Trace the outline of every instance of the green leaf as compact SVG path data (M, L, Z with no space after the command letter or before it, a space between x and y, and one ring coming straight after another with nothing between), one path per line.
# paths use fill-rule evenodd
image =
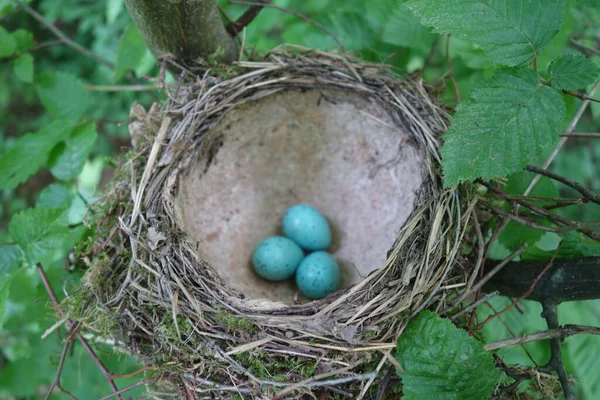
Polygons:
M122 11L124 6L124 0L108 0L106 3L106 17L108 25L113 24Z
M598 67L589 59L581 55L572 55L568 54L556 59L549 65L548 70L550 77L550 84L555 88L559 90L565 89L568 90L577 90L586 87L597 79L600 74Z
M54 183L46 187L41 193L40 193L36 203L36 207L41 208L57 208L66 209L70 208L74 197L72 192L66 184Z
M6 57L10 56L15 52L16 48L16 44L14 39L10 33L7 30L0 26L0 57Z
M146 46L143 39L134 24L131 24L124 33L119 46L115 70L115 80L121 79L128 71L136 68L142 60L146 51Z
M388 10L391 14L383 26L382 40L386 43L398 46L412 48L425 49L430 47L436 37L429 28L424 27L414 15L410 13L408 9L400 3L396 3L392 11Z
M10 293L10 283L14 272L18 269L21 264L21 259L23 254L20 248L16 245L0 245L0 317L4 315L7 300Z
M522 245L523 243L527 243L530 247L535 243L546 233L543 231L527 227L515 221L510 221L498 239L506 248L512 252ZM523 195L529 185L534 178L534 174L524 171L520 171L509 176L506 185L501 187L504 192L510 195ZM543 177L534 188L530 194L531 196L550 197L558 197L558 189L554 181L546 177ZM549 202L529 201L535 205L540 206L546 205ZM539 219L536 223L544 225L544 219ZM504 208L508 211L511 209L508 203Z
M424 311L412 319L399 339L395 356L404 371L397 371L402 378L404 398L408 400L427 399L459 399L487 399L492 392L499 378L499 371L495 368L492 355L484 351L482 344L468 335L466 331L457 328L448 320L428 311Z
M32 265L38 262L49 263L56 260L70 241L69 231L67 227L67 217L64 209L54 209L35 208L25 210L15 215L10 221L9 228L11 236L15 242L22 249L30 264Z
M600 242L592 239L579 232L571 231L566 233L562 239L562 244L555 258L569 258L592 257L600 256ZM547 260L551 258L554 253L556 246L560 240L556 240L556 245L549 249L544 249L537 245L526 248L521 255L522 260Z
M452 33L463 39L469 40L479 45L495 63L510 66L516 66L530 61L541 48L548 43L558 31L562 23L563 5L563 0L506 0L502 1L486 0L409 0L404 4L421 18L423 24L434 27L436 32L443 33Z
M530 69L521 68L501 71L472 91L470 98L459 104L450 129L445 133L442 151L445 186L451 186L463 181L469 181L480 177L487 179L505 176L520 169L554 145L558 139L558 134L565 116L565 105L560 94L554 90L541 84L538 75Z
M10 189L15 187L37 171L46 160L49 153L56 144L68 136L72 128L63 121L59 120L47 124L41 128L38 132L27 134L20 137L13 146L0 156L0 189Z
M33 57L29 54L24 54L20 56L20 57L13 61L13 66L15 74L20 80L27 83L33 83L34 68Z
M24 29L19 29L13 32L12 31L12 36L15 42L16 46L16 50L19 52L25 52L30 49L34 46L33 34L31 32Z
M71 180L79 175L90 152L96 140L97 136L94 123L89 123L74 128L70 137L63 143L59 143L51 152L48 163L52 173L56 178L65 181Z
M38 76L36 80L38 94L42 103L48 112L55 118L68 118L73 121L78 121L90 104L90 94L85 90L81 81L74 76L66 73L58 72L56 73L45 73Z

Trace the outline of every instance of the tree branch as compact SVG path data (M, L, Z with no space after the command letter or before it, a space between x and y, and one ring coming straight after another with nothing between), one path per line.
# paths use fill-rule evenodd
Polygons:
M251 6L246 12L235 21L228 24L226 28L227 32L233 37L237 36L239 32L241 32L243 28L250 24L258 15L265 5L265 3L271 3L267 0L259 0L256 4Z
M222 52L221 62L230 63L236 60L238 55L237 46L234 40L227 32L220 16L215 0L197 0L193 1L175 0L125 0L126 5L135 24L142 35L147 45L157 59L169 54L185 62L196 62L199 58L208 59Z
M573 182L561 176L544 169L539 168L532 165L527 165L526 170L533 172L537 174L542 175L562 183L572 188L591 200L592 201L600 205L600 196L585 187L577 182Z
M484 345L484 349L487 351L491 351L510 346L519 345L530 342L551 339L563 339L578 334L583 334L600 335L600 328L598 327L579 325L565 325L565 326L531 334L525 334L519 337L507 339Z
M600 298L600 257L585 257L576 259L559 259L554 261L552 266L548 270L540 279L528 297L529 300L546 301L554 301L558 304L565 301L596 299ZM547 265L548 261L522 261L508 263L501 272L490 279L483 289L489 291L499 290L502 295L512 297L519 297L530 288L531 284ZM493 268L494 263L488 262L488 268Z

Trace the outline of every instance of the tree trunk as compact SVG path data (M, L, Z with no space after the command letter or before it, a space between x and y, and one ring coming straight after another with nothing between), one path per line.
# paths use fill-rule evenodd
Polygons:
M205 59L220 54L219 62L230 63L237 59L237 46L232 37L228 34L222 21L215 0L125 0L126 5L133 20L148 46L155 57L159 58L168 53L172 54L179 60L190 62L201 58Z

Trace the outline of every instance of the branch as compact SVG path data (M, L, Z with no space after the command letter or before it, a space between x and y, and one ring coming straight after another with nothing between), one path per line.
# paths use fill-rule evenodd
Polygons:
M263 1L258 2L264 7L269 7L274 8L279 10L293 15L313 25L322 30L332 37L336 42L338 46L343 52L347 52L347 50L338 37L331 31L327 28L321 24L309 18L302 14L290 9L276 5ZM232 4L254 6L257 4L252 2L242 1L236 1L230 0L229 3Z
M561 355L561 347L560 349L561 340L557 338L553 338L551 341L551 357L547 365L538 369L543 372L547 372L556 371L558 375L561 386L563 390L565 400L576 400L576 397L571 388ZM557 301L549 300L542 302L543 310L542 317L545 318L549 329L558 329L559 327L557 308Z
M250 24L258 15L265 5L263 3L269 3L269 0L259 0L256 4L251 6L237 21L231 22L227 25L226 29L229 34L233 37L237 36L239 32L241 32L243 28Z
M574 91L564 89L561 91L565 94L570 95L583 100L587 100L600 103L600 99L595 98L587 95L586 94Z
M568 137L581 138L593 138L600 139L600 133L580 132L572 132L568 133L564 132L566 133L561 133L560 137L565 137L570 138Z
M575 259L556 259L553 264L541 278L527 299L543 302L552 300L558 304L565 301L600 299L600 257L586 257ZM484 290L490 291L499 290L501 294L510 297L519 297L530 288L531 284L547 265L549 261L521 261L508 263L501 272L490 279L488 283L484 286ZM492 268L493 264L489 262L488 268Z
M591 200L592 201L600 205L600 196L585 187L579 183L571 181L561 176L544 169L539 168L532 165L527 165L526 170L545 176L562 183L572 188Z
M125 0L126 5L134 22L152 53L159 60L165 55L170 54L185 62L194 62L200 59L209 59L222 52L221 62L230 63L236 60L238 55L237 46L232 37L228 34L222 21L215 0L176 1L166 0Z
M484 349L487 351L491 351L510 346L519 345L535 341L551 339L563 339L578 334L583 334L600 335L600 327L577 325L565 325L565 326L531 334L525 334L519 337L507 339L484 345Z
M53 33L66 45L72 48L91 59L108 67L114 70L115 65L111 62L97 55L73 41L58 29L51 23L46 20L43 16L26 4L25 4L19 0L11 0L26 11L30 15Z

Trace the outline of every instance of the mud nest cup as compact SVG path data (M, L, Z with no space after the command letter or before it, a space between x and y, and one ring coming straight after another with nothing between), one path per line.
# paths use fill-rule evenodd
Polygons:
M162 388L176 394L194 390L221 398L283 398L325 390L360 397L377 388L380 380L397 366L393 361L394 346L410 316L425 308L441 309L450 294L460 294L468 272L461 269L459 249L473 207L455 191L442 188L438 150L448 117L420 80L396 78L386 66L362 63L338 54L284 48L267 55L262 62L241 62L224 76L210 71L191 77L169 91L169 101L147 113L134 104L130 128L135 145L103 199L93 207L100 235L86 252L89 267L81 292L94 299L78 307L71 298L71 312L92 331L109 337L156 368ZM280 221L287 207L303 202L317 207L331 222L333 233L332 255L341 263L342 283L340 289L323 300L309 301L298 294L293 282L271 283L260 280L249 265L253 248L265 237L280 233Z

